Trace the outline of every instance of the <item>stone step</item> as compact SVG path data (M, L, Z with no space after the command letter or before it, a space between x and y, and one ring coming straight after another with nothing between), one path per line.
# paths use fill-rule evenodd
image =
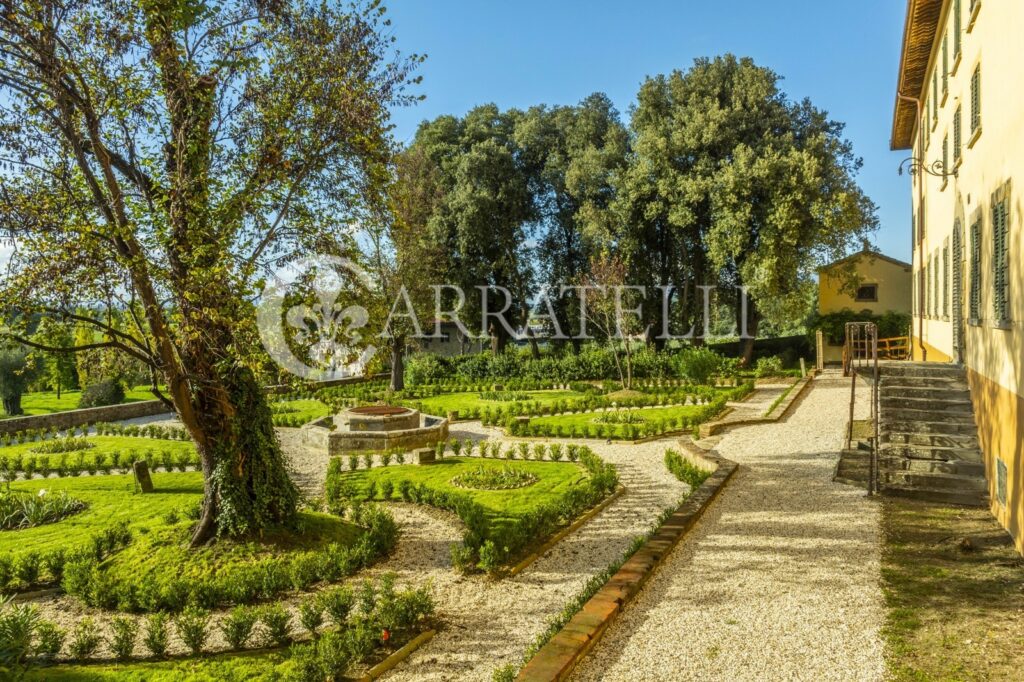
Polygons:
M934 377L963 379L966 375L965 369L957 365L942 363L930 363L908 362L906 363L898 363L884 364L880 366L880 376L885 377Z
M880 429L882 440L897 434L934 435L977 436L977 428L973 420L973 415L968 419L948 419L944 421L936 421L925 419L913 419L905 420L888 416L883 414L881 418Z
M882 484L879 489L882 495L912 499L936 503L973 507L987 507L987 494L974 491L962 492L946 490L911 487L889 484Z
M953 473L932 472L910 469L885 469L880 471L880 481L887 486L911 487L932 490L942 490L958 492L982 492L987 491L987 483L984 478Z
M903 387L910 388L938 388L956 390L969 390L969 385L965 379L952 377L906 376L886 377L882 376L880 380L879 386L884 389Z
M920 400L940 400L970 401L970 394L966 387L961 390L957 390L947 387L938 387L930 383L922 386L913 386L897 385L889 386L883 385L881 393L882 399L901 398L906 398Z
M940 399L933 399L902 396L891 396L884 392L882 392L879 402L881 409L884 413L888 409L931 411L942 413L957 412L973 412L973 406L968 396L954 394Z
M940 473L979 478L983 478L985 474L985 465L981 462L970 462L958 460L949 461L939 460L927 460L888 456L882 452L879 458L879 469L886 471L910 471L928 473Z
M981 451L973 448L954 448L939 446L911 445L896 445L883 443L880 452L886 456L926 460L959 461L979 462L983 460Z
M979 449L980 445L977 436L973 434L960 435L954 434L889 432L880 434L881 444L904 445L919 445L941 447L956 448Z

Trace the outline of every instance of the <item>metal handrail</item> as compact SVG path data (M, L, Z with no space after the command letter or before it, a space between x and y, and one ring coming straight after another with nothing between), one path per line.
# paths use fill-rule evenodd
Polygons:
M845 343L843 357L844 376L851 376L851 391L847 440L847 449L852 447L857 377L862 376L869 379L871 387L871 419L874 434L871 444L868 484L868 495L875 495L878 490L879 411L879 349L878 328L876 324L871 322L848 322L846 326Z

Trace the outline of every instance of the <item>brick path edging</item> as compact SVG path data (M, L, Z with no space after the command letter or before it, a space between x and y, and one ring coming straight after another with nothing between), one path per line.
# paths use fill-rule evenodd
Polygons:
M736 463L720 457L712 451L703 452L683 441L683 455L695 464L713 470L712 474L697 490L693 491L656 532L545 646L541 648L521 670L516 680L536 682L555 682L567 679L574 668L601 638L609 625L641 588L671 551L695 524L726 485L738 468Z

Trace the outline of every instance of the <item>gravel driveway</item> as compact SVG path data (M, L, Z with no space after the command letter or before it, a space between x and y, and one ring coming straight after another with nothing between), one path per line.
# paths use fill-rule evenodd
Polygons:
M716 448L722 455L740 463L741 468L720 499L610 629L574 675L574 680L876 680L884 678L883 647L879 632L885 614L879 586L879 508L859 490L830 482L842 440L849 402L849 382L827 373L816 380L784 422L737 428L726 434Z

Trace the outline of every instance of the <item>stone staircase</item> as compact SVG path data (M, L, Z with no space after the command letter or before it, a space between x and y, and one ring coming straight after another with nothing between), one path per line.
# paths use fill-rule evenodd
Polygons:
M880 369L880 408L879 490L882 494L970 506L985 506L988 487L964 368L952 365L902 362L881 364ZM873 435L858 438L855 431L855 447L845 451L837 468L836 480L866 485L870 455L870 440Z

